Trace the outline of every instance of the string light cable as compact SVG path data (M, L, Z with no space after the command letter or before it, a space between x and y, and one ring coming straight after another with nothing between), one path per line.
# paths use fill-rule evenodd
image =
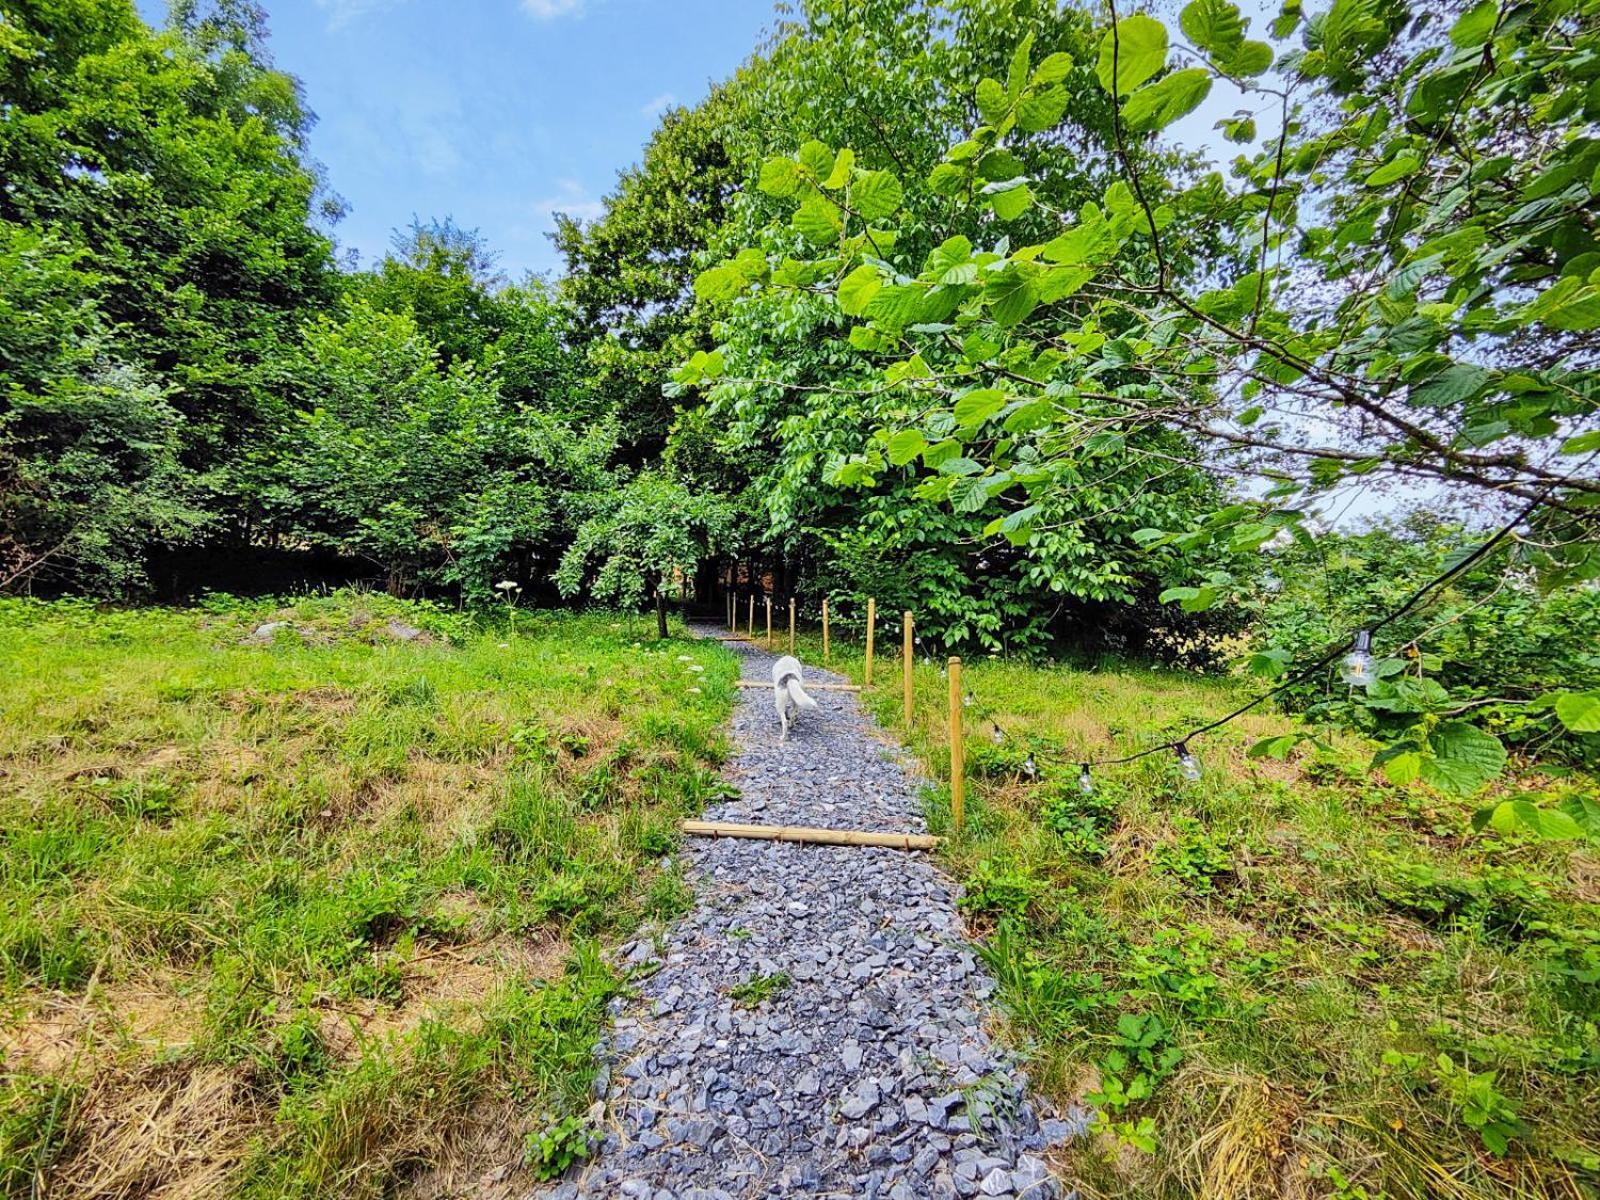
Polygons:
M1197 781L1201 774L1200 764L1189 749L1188 742L1219 729L1320 672L1341 658L1345 660L1341 675L1354 686L1367 686L1370 682L1372 636L1407 614L1428 596L1476 564L1513 533L1551 494L1554 484L1488 538L1446 570L1417 589L1402 604L1347 639L1341 639L1309 665L1225 715L1191 729L1180 736L1127 755L1080 761L1078 785L1086 794L1093 789L1092 768L1124 765L1161 752L1173 752L1186 778Z

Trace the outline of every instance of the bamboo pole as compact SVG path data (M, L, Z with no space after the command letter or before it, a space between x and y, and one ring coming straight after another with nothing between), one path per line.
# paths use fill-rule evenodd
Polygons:
M911 728L913 717L913 613L908 610L903 613L903 710L904 724L907 729Z
M930 835L844 830L795 826L774 826L691 820L684 820L682 824L683 833L693 836L729 837L830 845L874 846L913 850L929 850L937 848L942 839Z
M750 640L754 640L755 595L752 593L749 600L748 625L748 636Z
M830 658L830 631L828 601L825 596L822 602L822 626L823 648L823 660L824 664L828 663Z
M867 606L867 620L864 677L865 686L871 686L873 671L875 622L876 616L875 599L869 598Z
M796 646L796 607L792 596L789 602L789 633L788 648L790 655L794 654Z
M961 658L951 656L948 662L951 808L952 830L959 834L964 826L964 745L962 724L963 714L963 695L961 683Z
M766 638L766 646L769 651L772 649L773 642L772 625L772 603L770 595L765 598Z

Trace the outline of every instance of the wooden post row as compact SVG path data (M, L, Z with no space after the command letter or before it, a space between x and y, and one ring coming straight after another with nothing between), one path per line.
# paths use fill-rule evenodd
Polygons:
M822 602L822 627L823 649L823 663L828 663L830 656L830 635L828 601L825 596Z
M961 683L961 658L951 656L948 661L949 697L949 720L952 829L959 834L964 826L964 768L963 695Z
M904 724L907 729L911 728L913 717L913 614L908 610L903 613L903 648L902 652L903 688L903 710Z
M875 621L876 616L875 599L869 597L867 607L867 619L864 676L864 682L865 686L871 686L873 673Z

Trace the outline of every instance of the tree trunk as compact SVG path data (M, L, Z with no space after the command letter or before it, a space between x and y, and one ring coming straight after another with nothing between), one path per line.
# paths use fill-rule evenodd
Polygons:
M662 588L658 585L655 591L655 604L657 624L658 639L665 640L668 636L665 598Z

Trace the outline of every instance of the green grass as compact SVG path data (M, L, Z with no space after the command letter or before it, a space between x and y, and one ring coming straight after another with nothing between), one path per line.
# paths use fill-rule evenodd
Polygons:
M221 600L198 610L96 610L85 604L0 603L0 1195L140 1194L179 1184L188 1195L381 1196L423 1166L439 1174L526 1133L534 1146L553 1130L567 1143L588 1105L593 1046L609 998L621 986L596 949L648 917L669 918L689 903L685 881L660 860L678 845L677 822L716 794L735 665L717 645L678 638L656 645L641 621L520 613L515 626L480 627L449 611L372 596L341 594L277 606ZM263 645L245 640L269 616L298 626ZM391 616L423 628L427 637L403 643L381 632Z
M755 975L729 989L729 995L732 1000L744 1007L753 1009L787 989L792 981L787 972L775 972L775 973Z
M1059 1166L1085 1194L1101 1196L1593 1197L1600 1180L1600 861L1596 848L1476 835L1469 826L1474 803L1380 782L1364 770L1371 749L1351 742L1298 752L1289 764L1244 757L1253 740L1285 729L1284 718L1255 714L1193 745L1206 770L1199 783L1185 783L1170 753L1097 772L1092 796L1077 789L1079 759L1129 753L1231 709L1244 684L1106 664L1092 671L981 659L966 664L967 827L942 850L947 867L965 882L965 912L999 981L1008 1037L1028 1055L1033 1082L1057 1100L1089 1102L1106 1114L1095 1136L1069 1150ZM918 754L937 785L927 800L931 827L949 831L947 685L937 666L916 666L913 728L902 729L899 657L880 658L865 703ZM836 637L832 666L861 680L860 644ZM820 639L807 634L799 648L805 662L820 663ZM1020 769L1030 750L1044 773L1031 782Z

